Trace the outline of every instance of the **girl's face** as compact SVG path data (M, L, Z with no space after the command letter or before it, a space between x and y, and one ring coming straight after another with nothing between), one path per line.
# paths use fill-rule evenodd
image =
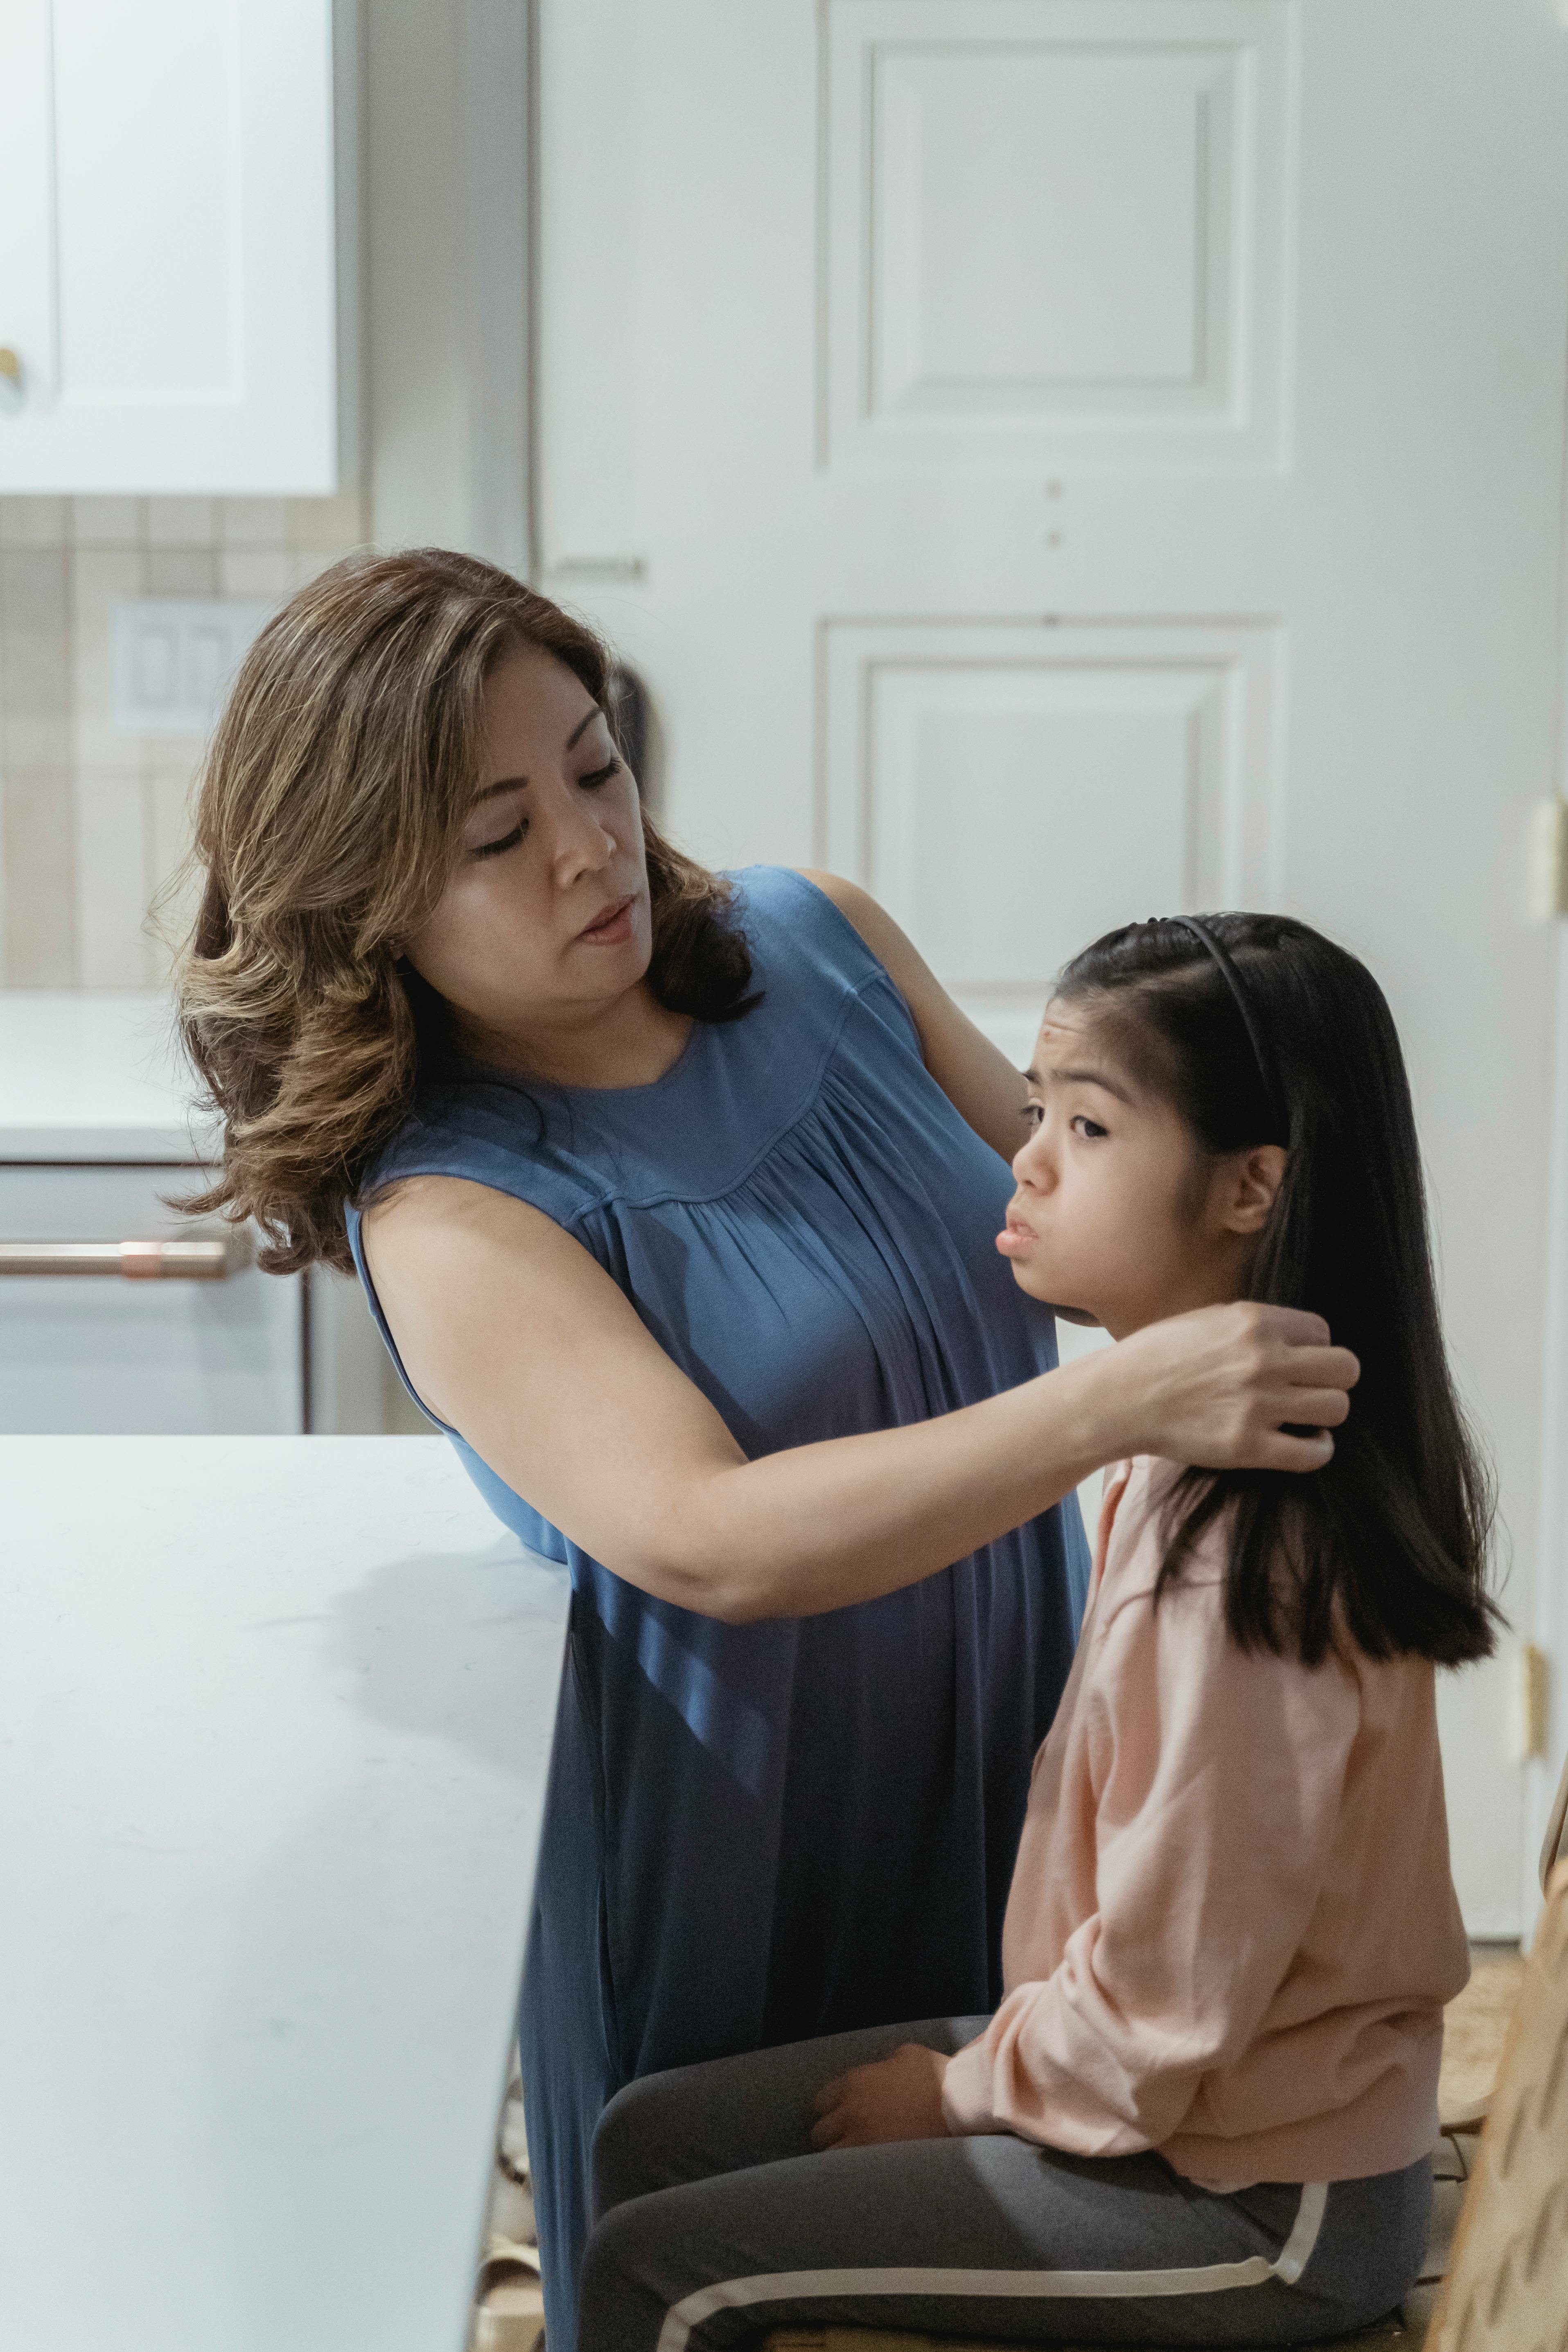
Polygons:
M453 1006L479 1042L584 1025L644 978L651 955L651 921L641 822L636 782L615 750L604 713L572 670L536 647L506 656L486 684L482 760L458 860L434 913L404 950L418 973Z
M1120 1065L1098 1035L1087 1006L1054 1002L1047 1010L1028 1077L1030 1133L1012 1162L1017 1188L996 1246L1011 1260L1016 1281L1030 1295L1120 1337L1166 1316L1245 1296L1258 1244L1285 1170L1285 1150L1272 1145L1219 1158L1207 1154L1174 1108Z

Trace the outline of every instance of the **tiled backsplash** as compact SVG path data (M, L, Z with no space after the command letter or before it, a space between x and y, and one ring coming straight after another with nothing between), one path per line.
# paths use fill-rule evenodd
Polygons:
M0 498L0 985L15 988L143 988L162 978L167 953L147 924L152 898L178 863L187 845L191 791L202 747L195 739L118 732L111 719L110 611L121 600L159 596L279 599L363 539L363 509L358 494L319 499L218 499L157 497Z

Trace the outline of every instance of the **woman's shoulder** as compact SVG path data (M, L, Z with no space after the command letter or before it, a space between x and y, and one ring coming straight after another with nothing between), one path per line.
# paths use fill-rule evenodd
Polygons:
M612 1202L706 1197L727 1190L816 1100L825 1070L842 1055L855 1006L869 1001L875 1027L854 1026L854 1055L878 1055L919 1057L908 1012L878 959L825 889L795 869L757 865L728 875L734 916L752 950L757 1003L731 1022L697 1023L687 1047L665 1076L647 1087L602 1092L532 1084L471 1067L427 1077L359 1188L359 1204L409 1177L447 1175L486 1184L541 1209L557 1223L578 1228Z
M886 969L855 919L856 906L865 896L857 887L829 874L774 866L754 866L726 875L735 893L735 912L762 966L775 964L782 977L799 979L810 975L841 988L854 989L886 974Z
M736 911L752 951L755 982L762 999L757 1013L736 1024L737 1038L746 1032L745 1048L763 1053L783 1076L786 1067L814 1089L829 1055L847 1050L857 1058L920 1058L920 1041L910 1009L876 947L877 927L888 919L858 887L830 875L775 866L756 866L728 876L736 892ZM847 1015L856 1005L867 1008L872 1022L847 1031Z
M489 1189L539 1210L557 1224L569 1226L605 1196L605 1171L555 1133L546 1102L524 1085L488 1073L431 1080L421 1086L404 1119L372 1162L355 1197L361 1212L393 1190L422 1178L452 1178Z

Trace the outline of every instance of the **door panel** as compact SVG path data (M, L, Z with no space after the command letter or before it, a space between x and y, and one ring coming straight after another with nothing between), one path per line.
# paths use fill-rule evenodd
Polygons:
M1002 1022L1026 1055L1054 972L1086 941L1126 919L1123 910L1269 902L1277 890L1279 647L1271 629L1229 625L952 622L831 623L823 630L826 866L858 875L911 934L966 1010L990 1028Z
M1279 462L1293 22L1285 0L828 0L825 22L823 247L828 326L824 356L830 462L900 467L1034 467L1060 461L1183 467Z

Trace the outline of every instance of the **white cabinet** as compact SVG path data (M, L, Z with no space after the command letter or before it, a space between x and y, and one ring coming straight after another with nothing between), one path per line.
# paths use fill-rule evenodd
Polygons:
M159 1434L297 1434L305 1428L303 1282L268 1276L255 1268L247 1235L226 1237L220 1226L183 1225L165 1201L205 1181L197 1168L112 1165L25 1166L0 1164L0 1430L7 1433ZM156 1244L174 1242L161 1268Z
M0 994L0 1433L299 1434L310 1423L309 1301L303 1278L264 1276L255 1265L248 1236L182 1218L167 1202L201 1186L211 1144L188 1111L191 1086L170 1056L171 1007L157 996ZM333 1396L322 1399L326 1427L335 1426Z
M353 271L339 269L339 248L352 256L352 202L339 206L334 178L353 189L352 11L340 10L337 73L331 0L0 0L0 489L25 492L329 493L338 486L341 417L353 408ZM342 132L334 137L334 80Z
M0 1434L269 1434L376 1433L384 1426L384 1350L356 1283L318 1266L310 1276L264 1275L254 1264L254 1236L184 1218L167 1203L203 1187L217 1140L192 1108L193 1080L173 1052L174 1008L156 993L0 992Z

